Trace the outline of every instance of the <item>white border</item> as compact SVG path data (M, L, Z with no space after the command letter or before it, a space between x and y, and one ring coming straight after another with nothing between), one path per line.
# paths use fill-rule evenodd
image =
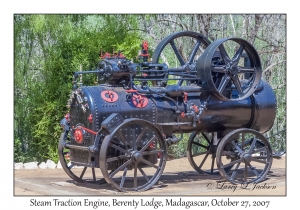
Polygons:
M298 99L300 91L297 85L300 83L299 54L299 35L298 31L299 25L299 13L296 4L286 1L264 1L260 0L242 1L226 1L222 0L206 1L192 1L188 0L182 1L172 1L152 0L148 1L138 0L84 1L75 0L71 1L58 0L44 1L33 0L27 1L16 0L14 1L1 1L0 6L0 20L1 24L0 33L0 39L1 81L0 85L2 104L0 109L2 138L1 139L1 186L2 198L1 206L6 207L29 207L29 201L31 197L14 197L13 194L13 94L13 14L18 13L110 13L133 13L137 14L146 13L236 13L287 13L287 55L288 59L287 66L288 95L287 122L288 127L287 132L288 140L287 159L288 157L287 172L287 197L233 197L234 200L262 200L266 199L271 200L271 207L286 208L292 204L296 205L298 199L299 183L298 179L299 171L298 157L299 151L299 139L297 134L298 126ZM201 199L209 200L214 197L201 197ZM197 200L197 197L191 197L190 200ZM48 200L52 197L43 197ZM111 199L108 197L103 197L103 199ZM134 209L130 207L123 209ZM159 196L158 199L165 199ZM122 197L125 201L127 197ZM85 199L81 197L77 199Z

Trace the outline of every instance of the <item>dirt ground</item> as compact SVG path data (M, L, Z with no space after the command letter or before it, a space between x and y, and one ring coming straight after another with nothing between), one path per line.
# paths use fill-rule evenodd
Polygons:
M150 189L144 192L118 192L107 183L99 185L99 184L78 183L69 178L63 169L54 169L14 170L14 196L33 196L52 195L56 196L61 195L75 195L79 196L86 195L108 196L123 195L141 195L158 196L162 195L164 196L175 195L179 196L204 195L225 195L229 196L242 195L278 195L282 196L286 195L286 160L283 156L281 159L273 159L272 168L264 181L256 185L250 184L247 186L237 185L233 185L228 182L220 175L208 175L200 174L193 169L190 165L187 158L183 158L169 161L167 161L163 174L160 178L159 182ZM101 176L100 168L96 173L98 177Z

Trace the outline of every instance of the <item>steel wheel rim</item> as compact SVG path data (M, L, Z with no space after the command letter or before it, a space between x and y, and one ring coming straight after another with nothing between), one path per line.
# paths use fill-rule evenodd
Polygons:
M189 31L182 31L184 32L179 32L171 34L163 39L157 46L153 53L152 60L153 63L159 63L159 60L161 56L161 54L166 47L166 46L171 45L172 48L175 56L177 57L179 64L180 62L180 67L186 64L190 64L194 61L195 57L195 56L201 45L202 44L203 44L205 48L210 44L210 42L207 38L200 34L195 32ZM197 41L193 49L189 55L189 57L187 61L185 61L177 48L179 47L175 44L174 40L183 37L190 37L196 39ZM183 83L179 81L178 83L181 85Z
M116 189L123 192L130 191L145 191L152 187L159 179L163 172L166 162L166 146L160 131L148 121L137 119L128 119L118 126L110 135L106 136L101 146L100 155L100 168L105 179L109 183ZM129 141L122 132L127 128L134 125L135 127L140 124L142 129L136 132L137 138L131 137L133 143L128 143ZM158 154L160 152L160 157L157 165L153 164L145 159L145 155L153 154L154 155ZM150 129L155 135L150 138L146 140L146 144L141 148L138 147L140 141L145 138ZM113 172L109 172L108 165L109 162L115 163L120 160L124 160ZM108 153L113 147L120 155L108 157ZM148 150L150 144L155 141L160 146L152 150ZM149 168L141 166L141 163L148 164ZM148 169L150 168L152 172L149 179ZM130 169L131 165L133 167L132 172Z
M71 164L71 165L68 164L72 162L65 156L69 153L69 149L64 145L68 142L68 138L69 133L68 131L64 131L61 135L59 142L58 149L58 153L60 162L62 167L68 176L75 181L82 183L92 183L90 184L97 183L105 183L105 181L103 178L97 179L95 168L84 166L81 171L81 169L75 169L75 165ZM87 178L86 176L89 172L91 169L92 177ZM78 171L73 171L74 169Z
M211 44L200 57L197 62L197 70L202 79L203 87L209 91L221 100L242 100L250 96L257 88L261 79L262 69L260 59L258 54L254 47L250 43L243 39L237 38L224 38L216 41ZM234 50L234 55L231 59L228 53L228 49L225 49L224 45L227 41L239 45L238 50ZM247 54L249 59L249 64L243 64L243 67L239 63L245 54ZM234 97L230 94L228 95L225 89L233 89L236 93L237 96ZM219 56L219 60L217 63L212 61ZM241 79L247 77L247 73L251 79ZM250 68L246 66L250 64Z
M254 130L248 129L238 129L227 134L221 141L219 146L217 150L217 165L221 174L225 179L233 184L242 184L257 183L263 181L267 175L271 167L273 158L272 155L272 150L270 145L266 138L261 134ZM228 144L232 145L235 150L236 160L230 163L233 169L228 172L224 171L224 165L222 161L222 155L230 153L228 149L224 149L225 145L229 145Z

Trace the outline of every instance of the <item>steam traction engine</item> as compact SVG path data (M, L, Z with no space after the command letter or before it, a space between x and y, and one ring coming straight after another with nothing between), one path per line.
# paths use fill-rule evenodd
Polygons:
M259 56L251 44L241 38L224 38L211 43L203 35L193 32L185 31L169 35L161 41L154 51L151 62L148 62L148 45L143 41L140 62L136 64L127 59L120 53L116 55L104 54L96 70L77 72L73 75L76 81L68 103L70 111L60 123L65 129L61 135L58 148L60 161L66 173L75 181L100 183L104 180L120 191L143 191L152 187L159 179L163 172L167 157L167 146L175 143L182 139L183 133L191 133L187 147L188 160L195 170L201 173L219 173L230 182L234 184L257 182L264 180L272 165L272 151L269 143L262 134L272 127L276 112L276 98L271 86L261 79L262 68ZM95 86L84 86L77 81L81 74L96 74L99 84ZM178 66L173 67L165 62L167 53L173 53ZM180 42L189 49L185 52L180 46Z

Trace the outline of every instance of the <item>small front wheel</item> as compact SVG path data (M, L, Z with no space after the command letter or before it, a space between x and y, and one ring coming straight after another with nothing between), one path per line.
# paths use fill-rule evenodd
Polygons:
M240 184L257 183L264 180L269 171L271 167L273 158L272 155L272 150L270 145L266 138L261 134L254 130L242 128L231 132L226 135L221 141L217 150L216 156L218 168L220 172L226 180L234 184ZM229 163L224 163L223 159L229 156L235 159L235 160ZM229 171L226 171L225 168L229 167L230 166L233 168Z

